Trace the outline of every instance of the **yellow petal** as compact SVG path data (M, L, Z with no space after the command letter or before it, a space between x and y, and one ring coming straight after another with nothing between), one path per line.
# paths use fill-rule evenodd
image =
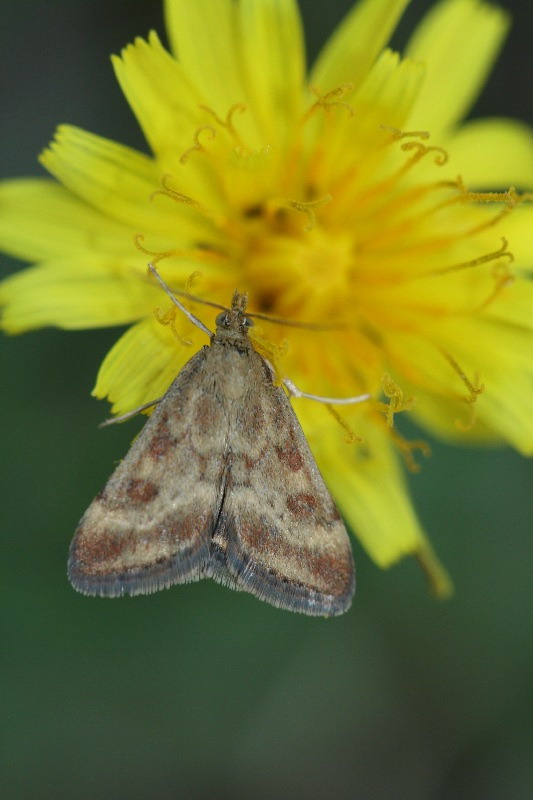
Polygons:
M280 140L285 141L300 113L305 69L305 57L302 26L297 5L293 0L252 0L239 6L240 14L242 57L241 69L245 83L247 100L251 103L253 114L264 137L263 145L276 145Z
M148 41L138 38L123 50L120 57L114 56L112 61L116 76L152 150L162 160L177 160L192 143L192 137L203 117L203 113L198 106L207 100L183 69L162 46L156 34L152 32Z
M443 0L430 10L416 30L409 43L406 53L411 58L424 61L427 66L427 76L408 124L412 128L430 131L435 142L445 130L452 127L467 113L483 86L498 54L509 26L509 18L500 8L478 0Z
M379 146L382 126L397 128L402 127L416 99L424 74L423 65L409 60L401 60L397 53L385 49L371 68L359 89L348 97L347 108L339 108L337 114L349 116L349 124L338 124L331 126L326 118L320 121L327 136L327 148L321 149L314 180L319 184L321 174L326 188L338 177L345 174L351 164L359 177L350 185L355 195L361 191L361 184L375 180L376 165L383 162L383 153ZM343 202L350 207L350 186L346 186ZM316 136L319 141L324 134L318 129Z
M234 98L230 105L222 104L212 91L202 92L180 65L162 47L155 33L151 33L148 43L140 38L123 50L120 58L112 58L116 75L156 157L159 171L157 182L168 176L168 183L183 196L190 198L191 206L183 202L177 211L182 223L190 216L191 235L206 239L201 230L205 223L194 207L202 206L211 210L225 210L226 202L220 180L225 171L214 168L209 158L217 148L222 148L224 153L222 167L226 165L229 151L235 149L236 141L233 126L238 130L238 136L248 147L265 141L258 135L252 114L241 109L235 113L237 118L228 123L226 119L230 108L237 102ZM166 214L176 211L176 203L168 198L156 197L153 206Z
M530 453L533 448L533 417L531 410L533 399L533 334L523 328L480 317L441 320L431 333L429 321L425 326L426 339L399 331L387 341L388 354L397 373L405 377L398 380L403 390L417 398L413 413L424 425L442 437L466 442L480 440L507 441L523 453ZM475 399L460 374L464 375L477 390L484 385L484 390ZM481 425L470 427L476 418Z
M529 204L521 204L508 216L501 222L501 232L509 240L509 248L514 257L514 265L527 272L533 273L533 236L531 232L533 231L533 205Z
M67 256L78 257L80 253L89 251L125 256L133 250L133 241L130 227L114 220L81 201L65 188L50 180L42 179L18 179L0 183L0 247L12 255L28 261Z
M238 6L233 0L218 0L215 10L212 0L166 0L164 5L166 26L173 53L197 90L203 102L211 102L216 112L223 117L228 109L236 103L245 101L246 95L242 80L242 73L239 62L240 44L237 18Z
M59 127L54 141L41 157L42 164L76 195L109 216L130 226L131 238L138 233L152 233L162 235L176 233L177 219L179 219L179 233L185 236L193 236L204 230L199 215L176 214L176 204L170 201L163 203L157 197L151 202L151 194L160 187L161 176L154 162L146 156L132 149L74 127L64 125Z
M533 332L487 320L467 320L454 333L453 344L462 367L471 375L478 371L480 381L486 389L477 402L477 410L480 422L525 455L533 453L533 417L531 410L533 403ZM461 341L461 349L456 344L457 338Z
M113 261L112 257L90 256L83 253L76 257L59 259L23 270L5 279L0 286L0 304L4 306L1 325L8 333L16 333L49 325L69 329L78 329L119 325L133 321L151 312L161 299L161 292L132 271Z
M99 398L107 397L113 404L112 411L116 414L125 413L163 395L186 362L192 357L200 345L205 343L205 337L189 323L183 315L176 316L176 328L193 343L189 347L177 341L169 327L161 325L152 313L148 318L131 327L117 342L107 355L100 368L93 394Z
M150 158L127 147L70 125L62 125L57 128L54 140L41 156L41 162L53 175L78 196L114 218L131 224L144 219L145 211L150 193L158 187L158 175L155 165Z
M343 430L324 408L309 401L294 401L295 408L305 430L317 462L346 521L376 563L385 569L406 555L416 556L424 562L434 593L443 596L450 592L451 585L445 571L433 553L416 517L400 466L391 446L390 438L384 429L365 421L364 412L341 412L344 418L349 418L356 434L362 437L362 442L347 443L343 441Z
M533 187L533 130L525 124L511 119L495 119L474 120L462 126L446 145L450 155L450 167L464 178L470 188L492 190L505 190L511 185L523 190Z
M381 51L386 44L409 0L364 0L358 2L337 29L322 51L311 73L310 80L311 85L317 86L323 93L351 82L356 90L363 81Z
M401 60L397 54L389 50L385 50L380 56L368 74L361 87L353 96L353 102L357 113L370 115L370 119L374 124L395 127L403 125L415 102L423 82L425 70L422 64L408 59Z
M533 280L517 279L503 290L496 300L487 307L485 315L488 319L505 323L513 327L521 328L525 331L533 331Z
M179 60L208 105L223 119L234 104L243 103L247 106L244 116L239 116L239 134L243 133L247 147L273 146L284 139L291 122L298 112L302 97L302 89L305 64L302 29L297 6L294 0L252 0L239 4L226 0L218 3L215 15L211 0L202 0L192 3L187 0L169 0L166 4L166 18L173 49ZM248 126L246 118L252 116L255 125L252 131Z

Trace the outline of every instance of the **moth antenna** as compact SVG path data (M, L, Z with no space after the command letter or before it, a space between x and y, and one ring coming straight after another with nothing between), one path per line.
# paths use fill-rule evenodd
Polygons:
M258 312L247 312L247 316L276 324L308 330L326 331L329 330L347 330L349 326L344 323L321 323L307 322L287 319L282 317L278 317Z
M107 419L98 425L98 428L103 428L116 423L120 423L130 419L137 415L139 413L151 407L156 405L163 400L163 396L162 396L136 408L119 416Z
M260 312L250 312L246 311L246 316L276 324L307 330L327 331L328 330L347 330L350 326L345 323L336 323L328 322L320 323L291 320L283 317L279 317ZM175 289L171 289L166 283L163 287L167 293L169 293L175 303L176 297L184 298L193 302L208 306L223 311L227 310L227 306L205 299L185 290ZM150 270L154 272L163 286L164 282L160 277L152 261L149 265ZM183 311L182 305L178 307ZM191 312L186 312L188 317Z
M166 283L159 274L154 265L150 261L148 268L175 305L181 310L190 321L205 333L211 340L213 334L201 320L194 315L180 302Z
M227 310L227 307L221 304L200 297L192 293L188 292L184 290L172 290L173 294L177 296L182 297L191 301L197 303L221 310L222 311Z

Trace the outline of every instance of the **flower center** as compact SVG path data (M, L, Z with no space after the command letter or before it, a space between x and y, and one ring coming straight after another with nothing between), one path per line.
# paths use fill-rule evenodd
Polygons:
M339 322L358 357L379 372L387 362L399 336L432 340L434 326L443 320L481 312L510 284L512 255L507 249L507 241L493 236L491 228L521 200L513 188L501 194L468 192L460 177L452 180L440 171L447 161L446 151L427 143L429 133L422 131L405 132L381 124L378 110L369 115L356 114L342 100L346 86L321 98L294 125L291 137L249 146L234 115L247 109L235 105L223 120L204 106L212 124L199 127L190 146L179 158L179 169L195 166L189 185L202 191L184 194L174 178L162 180L162 190L155 191L177 202L192 233L190 248L156 254L155 260L175 256L176 283L197 267L205 277L205 288L218 302L237 287L248 292L251 309L295 322L319 324ZM444 357L472 393L453 357L440 348L438 358ZM406 372L408 353L395 353L395 367ZM488 202L501 205L496 213L488 216L481 207Z
M286 216L296 218L289 220L284 227L293 229L281 232L272 229L270 225L264 225L259 232L252 233L243 254L242 270L246 285L251 286L251 299L258 308L265 311L273 310L277 313L288 318L298 318L324 320L337 305L340 297L344 298L349 290L353 271L353 245L351 237L343 233L334 235L318 224L308 231L305 216L290 210Z

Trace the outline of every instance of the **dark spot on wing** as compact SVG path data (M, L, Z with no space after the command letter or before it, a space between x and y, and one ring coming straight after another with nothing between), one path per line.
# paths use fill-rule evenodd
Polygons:
M158 495L159 491L156 485L150 481L141 479L131 479L128 484L126 491L129 498L133 503L145 503L151 501Z
M283 445L276 447L276 450L278 457L282 463L289 467L290 470L294 472L298 471L304 466L304 458L301 453L293 430L291 429L288 437Z
M168 451L173 448L176 442L166 426L159 426L157 431L151 441L148 450L149 456L155 460L162 458L167 455Z
M287 507L294 516L300 519L313 515L319 504L317 499L312 493L304 493L300 493L289 495L286 502Z

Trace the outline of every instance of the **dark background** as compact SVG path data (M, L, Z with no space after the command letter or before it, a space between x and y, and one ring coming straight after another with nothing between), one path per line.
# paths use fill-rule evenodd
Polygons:
M408 559L388 572L378 570L355 543L360 588L352 610L338 620L315 620L283 612L207 581L146 597L113 602L81 597L70 588L65 575L67 547L79 517L127 448L140 423L96 431L108 408L89 396L99 364L119 334L116 330L71 333L48 330L0 341L2 364L2 621L4 646L2 780L8 798L275 798L518 800L533 797L531 547L532 511L532 464L509 450L472 451L433 442L433 457L410 483L423 523L456 582L456 596L444 604L428 597L417 567ZM164 34L159 2L1 0L0 15L2 177L41 173L35 156L47 144L57 123L69 122L143 149L142 138L114 79L107 56L152 27ZM516 21L506 49L473 115L531 116L531 71L532 3L506 2ZM346 0L303 0L311 57L351 4ZM415 0L394 43L399 46L427 3ZM2 257L4 275L18 265Z

